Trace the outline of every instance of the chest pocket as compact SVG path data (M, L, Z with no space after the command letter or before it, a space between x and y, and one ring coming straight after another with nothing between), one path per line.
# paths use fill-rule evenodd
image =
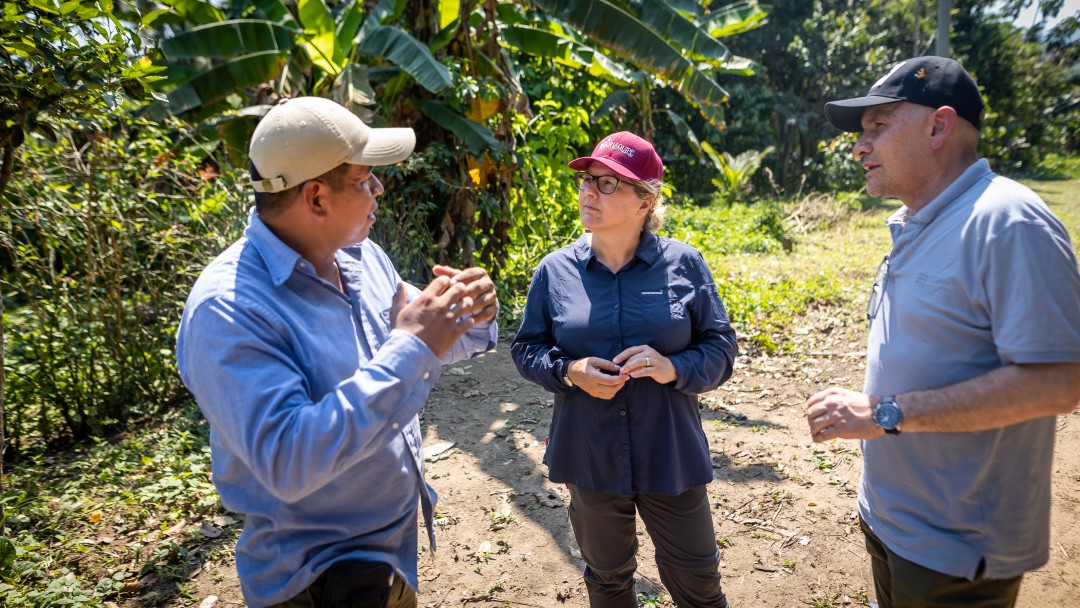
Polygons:
M640 288L634 297L632 313L638 321L647 325L663 329L674 327L686 319L685 300L673 289L666 286Z

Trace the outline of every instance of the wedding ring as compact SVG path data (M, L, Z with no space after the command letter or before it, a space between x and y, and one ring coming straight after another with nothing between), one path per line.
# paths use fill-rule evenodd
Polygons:
M650 359L647 357L645 359L645 367L651 367Z

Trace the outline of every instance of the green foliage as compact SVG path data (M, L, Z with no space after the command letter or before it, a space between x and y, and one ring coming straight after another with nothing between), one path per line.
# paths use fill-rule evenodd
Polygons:
M22 608L61 605L96 607L147 574L153 574L170 587L185 576L188 561L201 561L209 551L206 538L197 534L182 534L182 529L217 515L222 510L210 479L209 429L190 401L183 409L165 417L162 426L107 441L99 440L68 453L25 460L10 471L11 489L0 496L8 514L5 531L0 540L0 590L7 608ZM1 548L10 548L5 558Z
M782 206L775 202L764 202L753 205L739 204L701 208L683 205L672 205L668 207L661 233L705 252L719 256L724 256L742 253L763 254L778 254L790 249L792 240L785 225Z
M775 150L771 146L762 151L752 150L747 150L734 157L726 151L718 153L706 142L701 142L701 146L716 168L717 172L711 181L716 187L716 196L722 203L730 205L739 200L744 193L749 189L750 179L760 167L763 159Z
M194 273L236 233L242 206L234 182L215 173L192 154L175 157L168 147L170 132L154 124L117 116L112 129L104 134L83 132L75 122L52 123L59 139L55 145L35 135L26 141L20 161L26 168L15 175L6 198L4 281L16 290L5 315L10 343L6 363L9 416L6 427L15 451L65 435L77 439L109 433L134 417L155 413L182 392L172 353L173 334Z
M112 15L112 2L77 1L60 4L49 0L32 1L16 0L4 3L0 24L0 109L0 142L18 146L29 132L42 127L49 133L48 126L40 123L40 115L65 116L116 105L126 98L143 99L146 95L144 83L151 72L147 61L131 61L128 53L139 50L140 38Z

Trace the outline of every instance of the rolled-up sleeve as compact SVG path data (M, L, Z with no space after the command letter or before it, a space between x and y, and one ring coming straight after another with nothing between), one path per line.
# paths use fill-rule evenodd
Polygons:
M440 362L423 342L411 333L395 330L370 361L365 362L315 402L310 396L312 389L290 350L292 346L283 338L291 331L268 310L249 305L240 309L228 300L215 298L206 301L190 314L181 328L179 371L215 431L217 441L242 462L266 491L284 502L294 502L316 491L373 452L385 448L394 436L419 412L440 371Z

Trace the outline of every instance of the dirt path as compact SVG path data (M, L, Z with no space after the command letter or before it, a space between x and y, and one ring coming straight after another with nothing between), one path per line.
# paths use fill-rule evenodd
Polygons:
M861 465L857 442L811 443L802 413L806 397L829 384L860 388L863 374L862 329L848 321L821 313L793 331L800 356L740 356L733 380L705 397L702 416L713 454L715 477L709 488L722 555L723 586L734 607L865 606L870 587L869 566L855 518L855 496ZM565 490L547 480L541 458L552 405L551 395L517 375L506 342L497 351L446 370L423 415L429 481L440 493L437 520L438 551L433 555L423 546L420 556L420 607L587 606L579 556L567 524ZM1080 423L1076 413L1060 418L1057 449L1050 563L1027 577L1021 592L1020 608L1080 607ZM206 565L194 578L189 597L198 601L215 594L219 605L242 605L231 558ZM652 546L639 523L639 593L645 594L642 606L669 606L653 561Z

